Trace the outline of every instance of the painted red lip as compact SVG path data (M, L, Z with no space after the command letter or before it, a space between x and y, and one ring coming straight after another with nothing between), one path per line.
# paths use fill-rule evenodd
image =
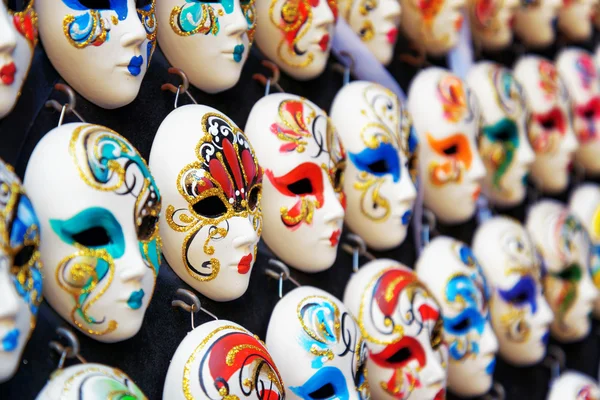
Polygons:
M435 400L445 400L446 396L445 389L441 389L436 395L434 399Z
M253 254L248 254L244 256L243 256L240 261L237 268L238 268L238 273L243 274L245 274L249 272L253 258Z
M319 42L319 45L322 51L327 51L329 44L330 38L328 34L327 34L323 36Z
M398 33L398 29L394 28L393 28L389 30L386 35L387 36L387 40L390 44L394 44L396 42Z
M0 79L4 85L11 85L14 81L15 80L16 68L15 64L11 62L10 64L7 64L0 68Z
M334 231L329 239L331 246L334 247L339 243L339 239L341 234L341 232L339 229Z
M515 24L515 20L516 18L517 17L513 16L509 19L508 23L509 27L513 28Z
M455 22L455 29L456 31L460 31L462 27L463 23L463 19L465 19L461 16L459 16Z

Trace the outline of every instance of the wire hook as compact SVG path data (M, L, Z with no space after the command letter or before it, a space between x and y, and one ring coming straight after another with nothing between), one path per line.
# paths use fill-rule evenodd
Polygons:
M437 221L434 213L430 209L423 208L422 215L425 221L422 225L422 243L424 248L430 241L431 236L439 234L436 227L437 225Z
M548 347L546 356L542 362L544 366L550 369L551 373L550 386L552 386L553 382L560 376L561 372L564 368L566 361L566 356L564 352L560 347L553 345Z
M494 382L494 383L489 392L489 393L484 396L484 400L504 400L506 397L506 393L504 388L503 385L498 382Z
M363 239L359 236L349 232L346 236L347 241L351 242L353 244L345 243L341 245L343 250L348 253L352 255L352 267L354 273L358 272L359 266L360 264L359 257L363 256L367 258L371 261L375 260L377 258L367 250L367 246Z
M172 83L165 83L161 86L161 90L165 91L169 91L176 94L175 99L174 106L175 110L178 106L178 102L180 93L185 93L194 104L198 104L194 97L189 93L189 80L187 76L183 70L175 67L170 67L167 72L172 75L176 75L180 77L182 82L179 86L175 87Z
M86 123L86 122L79 113L75 110L76 104L76 97L75 93L71 87L65 84L57 83L54 87L54 89L67 95L67 103L63 104L54 99L46 101L45 107L52 108L57 111L60 112L60 116L58 126L62 126L65 115L71 113L77 117L81 122Z
M262 65L271 71L271 77L267 78L264 74L258 73L254 74L251 78L262 84L265 88L265 96L269 95L271 87L273 87L282 93L286 93L283 89L279 84L280 75L280 71L278 66L272 62L268 60L263 60L261 63Z
M292 277L289 268L284 263L278 260L272 258L267 261L269 265L279 269L279 272L269 268L265 269L265 274L270 277L278 280L278 293L280 300L283 296L283 281L288 280L294 284L295 286L299 287L302 285Z
M82 363L88 362L79 354L80 350L80 344L75 334L70 329L63 327L56 328L56 334L68 344L65 347L60 341L54 340L49 343L50 348L60 354L60 360L58 365L58 369L62 369L67 358L68 359L77 358Z
M190 302L189 303L180 299L176 299L171 302L172 307L179 307L183 309L191 314L191 322L192 330L195 329L194 315L199 311L202 311L216 320L220 320L216 315L204 308L203 308L199 299L194 293L186 289L180 288L176 290L176 295Z
M354 73L356 63L353 56L347 51L344 50L339 52L339 56L340 56L348 61L347 63L343 62L342 64L337 63L332 66L335 71L343 74L343 85L349 84L351 73Z

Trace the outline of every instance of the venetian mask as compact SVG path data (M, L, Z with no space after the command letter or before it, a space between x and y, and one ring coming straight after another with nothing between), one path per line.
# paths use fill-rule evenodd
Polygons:
M444 223L463 223L474 215L476 208L476 202L480 193L480 180L485 176L485 170L477 148L477 140L479 132L479 111L472 92L461 79L446 70L433 67L420 72L413 81L409 90L408 107L419 142L419 166L424 188L424 204Z
M165 259L181 279L206 296L219 301L229 301L242 296L248 287L251 271L257 256L257 246L262 229L261 202L262 173L250 144L242 131L227 117L211 107L200 105L187 105L176 109L168 115L162 123L155 137L150 156L150 164L164 200L166 209L159 219Z
M555 22L558 14L558 10L561 4L561 0L520 0L521 5L517 10L515 15L514 32L525 45L532 48L541 48L549 46L554 42L556 34L555 29Z
M571 126L568 96L564 85L560 79L554 65L549 61L536 56L525 56L518 61L514 69L514 75L521 85L525 94L526 104L529 114L528 133L529 141L536 155L531 168L531 179L540 190L550 193L559 193L567 187L569 179L569 167L573 153L577 148L577 142Z
M395 94L380 85L363 81L356 81L344 86L335 97L331 111L331 120L336 127L343 142L350 161L347 165L344 182L344 191L346 195L348 210L345 219L350 229L362 237L369 247L376 249L389 249L400 245L405 239L416 195L417 163L417 140L411 128L410 117Z
M497 64L485 61L477 64L471 68L467 78L467 82L478 100L481 116L479 151L486 168L486 175L483 181L483 190L489 201L496 205L508 207L517 205L522 202L526 194L526 178L535 156L533 152L527 136L527 114L525 106L525 101L520 84L516 82L511 72Z
M513 37L513 33L512 29L514 21L514 17L520 0L469 0L469 14L473 38L483 49L493 51L501 50L507 47L512 43Z
M307 80L315 78L321 74L325 69L330 52L335 23L338 15L337 0L261 0L256 2L257 19L261 22L257 25L256 36L256 43L264 55L278 65L281 70L298 80Z
M264 344L260 339L239 325L225 320L217 320L200 325L189 333L179 345L172 359L167 373L163 395L164 400L204 399L261 399L277 400L285 398L285 390L280 374Z
M55 68L73 89L91 102L103 108L114 109L131 103L137 95L156 45L156 37L155 0L113 0L100 2L91 0L36 0L35 6L39 16L40 35L47 55Z
M147 398L137 385L133 382L131 378L118 369L99 364L89 363L73 366L55 371L46 385L38 395L36 400L78 400L84 398L142 400L147 400Z
M40 248L44 277L44 298L62 317L85 334L101 342L116 342L130 338L138 332L153 293L161 258L158 220L161 207L160 194L144 160L135 148L122 136L106 127L90 124L72 123L59 126L45 135L35 148L28 162L24 183L29 196L35 204L40 223Z
M465 0L400 0L402 10L401 17L401 27L410 40L424 47L427 53L437 56L440 56L445 54L457 45L459 38L459 33L462 27L463 21L463 12L466 2Z
M593 282L596 288L600 290L600 187L594 184L585 184L574 190L570 198L569 209L572 214L577 217L587 232L591 241L591 255L590 264ZM600 297L596 299L594 306L594 314L600 318Z
M37 43L37 15L33 7L33 0L24 3L28 4L23 10L18 12L8 7L7 0L1 0L0 5L0 119L6 116L14 107L20 95L23 84L27 76L32 62L34 50Z
M551 200L541 200L529 210L526 225L529 234L544 260L548 272L543 280L546 298L555 315L555 319L551 326L551 331L554 337L563 342L573 342L585 338L589 332L591 324L588 317L592 309L593 303L598 296L598 291L593 283L589 264L591 247L587 233L576 218L561 203Z
M216 93L230 88L238 82L243 66L246 61L253 38L256 24L254 0L223 0L208 2L197 0L159 0L156 5L156 12L161 28L158 32L158 38L161 48L171 65L183 70L193 85L209 93Z
M547 400L562 400L566 399L583 400L600 400L600 388L597 382L582 373L573 371L568 371L563 373L553 382Z
M572 41L582 42L589 39L593 32L593 21L597 0L563 0L558 13L558 28Z
M257 157L266 177L263 182L262 203L264 223L263 237L266 243L279 259L288 265L307 272L317 272L330 268L335 260L345 212L345 198L342 190L345 165L345 153L333 126L326 113L313 103L298 96L280 93L267 96L258 101L250 112L245 131L247 136L254 144Z
M287 399L336 399L361 400L370 398L369 388L366 379L365 363L367 351L358 326L341 302L326 292L316 288L305 286L293 290L279 300L272 313L267 331L266 342L273 359L278 366L285 385Z
M12 167L0 160L0 383L10 379L17 370L25 346L35 326L38 307L42 299L42 283L41 264L39 260L39 223L32 205Z
M600 160L598 156L600 149L600 82L592 54L582 49L569 48L560 52L556 62L556 67L560 76L566 87L570 100L570 109L573 127L580 146L575 153L575 159L590 175L600 175Z
M499 342L499 351L503 358L515 365L532 365L542 360L545 355L549 337L549 328L553 318L552 312L543 294L541 279L541 266L535 249L525 229L518 221L505 217L494 217L486 222L477 229L473 241L473 250L492 289L490 305L491 322Z
M380 259L363 265L357 273L353 274L345 290L344 303L348 309L356 318L362 335L368 349L367 365L369 386L374 399L425 399L440 400L445 399L446 371L448 355L448 350L443 341L443 321L439 305L427 288L419 281L415 273L407 267L393 260Z
M384 65L388 65L392 59L397 38L398 30L400 23L400 16L401 10L399 0L339 0L339 10L340 14L349 24L352 29L360 38L373 54L377 60Z
M416 272L418 277L429 289L441 306L445 341L449 348L448 387L451 391L460 396L470 397L482 395L488 391L492 384L492 377L495 366L495 354L498 349L498 342L489 320L489 306L490 292L482 271L470 248L463 243L447 237L440 236L434 239L426 246L416 264Z

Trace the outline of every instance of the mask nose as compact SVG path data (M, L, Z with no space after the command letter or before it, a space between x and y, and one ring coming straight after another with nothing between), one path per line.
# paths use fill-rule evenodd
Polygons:
M328 29L331 24L332 26L335 20L333 12L330 7L328 0L320 0L318 6L313 8L314 22L316 28Z
M140 47L142 43L146 40L146 31L141 21L138 17L136 9L128 6L128 15L125 21L120 21L118 25L112 27L113 30L122 29L121 44L124 48L133 47Z
M239 37L243 35L248 29L248 22L242 11L239 0L235 0L234 9L231 16L229 18L231 19L229 23L224 27L224 32L226 36L233 37Z
M485 175L486 170L482 160L478 152L475 150L469 174L469 176L472 180L477 182L481 180ZM475 145L473 148L476 149Z
M0 54L4 53L7 54L12 54L16 47L16 36L13 29L11 28L12 22L10 17L6 11L5 6L0 5Z
M343 222L344 217L345 213L344 209L331 188L331 192L327 199L330 203L329 207L325 202L326 211L324 219L326 224L340 226Z
M433 350L427 345L427 361L420 374L422 383L426 386L431 386L437 384L442 385L446 378L446 370L438 359L434 354Z
M0 303L0 320L5 319L16 319L17 314L19 310L19 297L17 293L10 277L6 276L7 277L2 276L0 279L0 293L2 293L2 300Z
M258 243L259 237L257 233L254 228L252 221L248 219L244 219L244 223L239 227L235 227L235 229L237 236L232 242L234 248L239 251L245 254L253 252L254 246ZM235 226L231 225L232 229Z
M120 277L123 282L141 282L147 273L151 273L150 269L151 267L147 266L141 254L138 250L139 246L138 241L129 243L127 243L126 251L123 257L114 261L116 268L121 269Z
M497 353L499 344L497 339L493 331L489 322L486 322L483 333L481 337L480 346L480 350L482 354Z

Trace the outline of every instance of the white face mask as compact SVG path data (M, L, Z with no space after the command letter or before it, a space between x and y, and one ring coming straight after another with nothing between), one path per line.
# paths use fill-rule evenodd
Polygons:
M147 398L137 385L132 381L130 377L118 369L99 364L91 363L87 363L73 366L55 371L48 382L37 396L36 400L78 400L82 398L99 399L108 399L116 393L124 398L130 398L138 400L147 400Z
M471 68L467 77L467 82L478 100L482 117L481 124L481 136L479 144L479 151L486 168L486 176L483 182L483 191L491 203L506 207L515 206L522 202L526 194L526 184L525 180L535 156L529 143L527 132L527 114L521 86L515 80L510 70L491 62L480 62Z
M380 259L363 265L357 273L353 274L345 290L344 303L352 314L357 317L357 322L368 349L369 354L367 360L368 380L373 399L427 399L438 400L445 399L446 371L448 355L448 350L443 341L443 321L439 305L427 288L421 283L411 269L393 260Z
M552 44L556 36L555 27L555 22L561 2L561 0L521 0L521 5L515 14L514 31L519 38L526 46L534 48L541 48L546 47Z
M549 338L549 328L553 318L552 312L543 294L541 279L541 266L533 245L525 229L518 221L505 217L494 217L486 222L477 229L473 241L473 249L492 289L490 306L491 320L500 345L500 354L509 362L516 365L531 365L541 361L545 354Z
M38 307L42 299L42 280L39 246L39 223L33 207L12 167L0 160L0 383L10 379L17 370L25 346L35 326Z
M337 6L337 0L260 0L256 2L257 19L262 22L257 24L256 37L256 43L265 56L277 64L281 70L298 80L307 80L315 78L324 71L329 57L334 28L338 13Z
M307 272L318 272L329 268L334 263L344 218L345 199L342 189L345 164L345 153L333 126L325 112L313 103L298 96L279 93L264 97L255 104L249 115L245 130L247 137L254 145L257 158L264 171L262 200L264 223L263 237L270 249L286 264Z
M489 310L488 305L490 292L480 266L475 259L470 248L464 244L448 237L437 237L428 244L417 261L416 268L417 276L430 290L441 306L444 323L444 337L449 350L448 386L451 391L460 396L470 397L484 395L492 386L492 377L495 366L495 354L498 349L498 342L489 321Z
M154 9L155 0L111 0L109 8L93 9L94 2L90 0L36 0L35 6L39 16L40 35L46 52L54 67L73 89L91 102L103 108L112 109L129 104L136 98L156 44L156 34L157 26ZM136 8L138 4L144 5L140 8Z
M201 105L187 105L176 109L168 115L162 123L153 142L150 159L150 164L163 197L164 209L160 219L160 226L165 258L180 278L204 295L214 300L225 301L233 300L243 295L248 287L252 267L256 259L257 247L262 228L261 200L262 174L252 148L242 131L224 115L213 108Z
M419 142L419 166L424 188L424 203L443 223L461 223L472 217L476 209L476 202L480 193L479 181L484 177L485 169L477 149L477 139L479 127L479 112L473 92L458 77L443 69L433 67L420 72L413 81L409 90L408 107Z
M513 33L512 28L516 11L519 4L519 0L469 0L469 9L470 25L474 41L486 50L495 51L503 49L507 47L512 43L513 37Z
M598 295L598 291L593 283L589 264L591 248L587 234L576 218L560 203L551 200L544 200L539 202L529 210L526 226L535 246L540 252L544 260L548 272L544 279L545 296L555 315L555 319L551 326L551 331L554 337L563 342L573 342L585 338L590 330L589 314Z
M593 282L597 289L600 289L600 187L594 184L586 184L578 187L571 195L569 205L569 209L572 214L579 219L589 236L591 241L591 253L590 265ZM594 314L600 318L600 297L596 299L594 306Z
M39 216L42 241L40 247L44 276L44 297L61 316L85 334L101 342L116 342L130 338L138 332L153 293L160 262L160 240L158 232L158 220L161 207L160 194L144 160L130 143L116 132L98 125L74 123L60 126L47 133L37 145L30 157L25 176L25 186Z
M572 116L573 128L579 142L579 147L575 153L575 160L590 174L596 175L600 173L600 160L598 156L600 149L600 82L592 54L580 49L570 48L561 51L557 59L556 66L559 74L565 85L570 98L570 105Z
M277 302L270 319L266 339L267 346L275 362L278 366L286 386L286 399L310 399L312 393L318 392L322 398L335 398L351 400L362 400L370 398L369 387L366 381L365 363L367 350L359 329L352 316L347 311L342 302L326 292L316 288L307 286L294 289Z
M395 94L380 85L362 81L356 81L346 85L339 91L334 100L331 111L331 120L337 129L349 159L344 177L344 190L349 211L345 218L350 229L362 237L369 247L376 249L388 249L396 247L404 241L416 196L417 160L417 148L416 137L412 131L410 117Z
M255 26L255 0L220 0L206 3L198 1L180 0L159 0L156 5L157 18L162 28L158 31L158 38L161 48L171 65L183 70L193 85L209 93L216 93L230 88L238 82L244 64L247 58L254 34Z
M528 136L536 157L531 169L531 177L536 186L541 190L550 193L559 193L567 187L569 179L569 166L573 153L577 148L577 142L571 125L568 98L565 88L558 76L555 66L549 61L537 56L523 56L517 63L514 69L514 75L524 90L529 117Z
M427 2L422 2L418 0L399 0L402 8L401 21L401 26L409 39L425 47L427 53L438 56L444 55L456 46L459 39L459 35L463 22L463 12L466 2L465 0L442 0Z
M567 399L582 400L595 400L600 399L600 388L596 382L587 376L581 373L573 371L568 371L561 374L559 378L553 382L550 392L547 399L550 400L563 400Z
M21 89L29 71L32 62L34 50L37 43L37 15L33 7L33 0L29 0L27 8L20 12L14 12L8 8L5 1L0 1L0 119L6 116L14 107L21 93Z
M597 1L593 0L563 0L562 5L559 10L558 15L558 27L571 41L582 42L589 39L593 32L593 18Z
M360 38L375 57L379 61L384 65L388 65L392 60L397 37L400 20L401 9L399 0L339 0L339 10L340 14L349 24L352 29Z
M188 333L178 347L170 363L165 382L163 400L210 399L260 399L279 400L287 397L280 374L264 344L259 338L236 323L224 320L218 320L202 324Z

